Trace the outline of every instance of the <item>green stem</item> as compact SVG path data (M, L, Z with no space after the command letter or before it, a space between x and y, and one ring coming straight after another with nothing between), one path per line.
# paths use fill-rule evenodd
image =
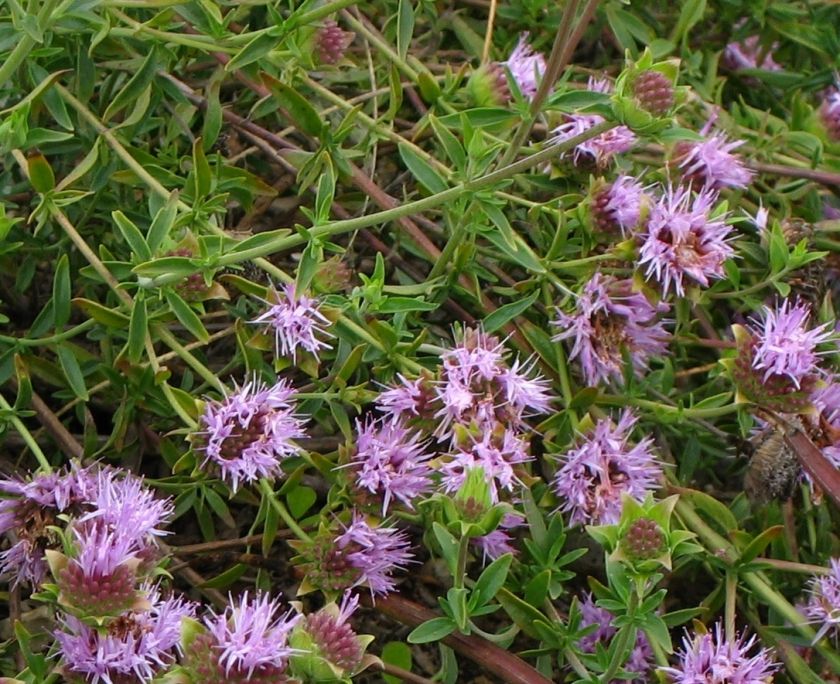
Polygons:
M201 377L210 385L218 391L223 393L226 390L224 385L215 374L202 363L178 341L172 333L162 325L155 325L154 330L161 340L175 352L183 360Z
M14 48L4 63L0 67L0 86L4 85L12 76L26 59L29 53L36 44L34 39L26 32L18 33L18 41ZM47 0L39 12L36 18L36 24L46 30L45 21L50 15L57 4L59 0Z
M411 80L417 82L419 73L413 68L386 42L378 36L360 21L354 17L350 13L345 11L341 15L347 23L380 51Z
M0 335L0 342L4 342L8 344L18 345L24 347L50 345L76 336L92 328L97 322L93 319L87 319L82 323L57 334L41 338L19 338L11 336Z
M597 403L612 406L633 406L682 416L687 419L706 418L714 418L729 415L736 412L739 407L735 404L727 404L723 406L707 408L684 408L638 398L615 395L600 395L597 399Z
M470 536L464 535L460 537L455 575L453 579L455 588L461 588L464 586L466 575L466 566L468 558Z
M630 644L631 635L636 631L632 624L623 626L620 630L617 637L617 644L615 650L606 670L599 680L604 684L610 684L626 659L626 652ZM638 594L635 592L631 592L627 614L631 619L634 617L638 602Z
M52 468L43 452L28 429L14 413L14 409L1 394L0 396L0 408L10 412L9 421L21 436L26 444L32 452L39 464L41 470L46 473L50 473Z
M260 481L260 489L268 499L269 503L284 521L289 529L301 540L305 542L311 542L311 537L299 526L286 507L277 497L275 492L270 482L263 477Z
M735 622L738 579L737 575L734 571L730 570L726 572L725 585L725 601L724 622L726 639L731 643L735 641L736 635L736 629Z
M467 231L466 227L467 215L465 214L458 222L455 228L451 233L440 254L428 274L427 281L431 281L444 273L450 261L454 255L457 249L463 242Z

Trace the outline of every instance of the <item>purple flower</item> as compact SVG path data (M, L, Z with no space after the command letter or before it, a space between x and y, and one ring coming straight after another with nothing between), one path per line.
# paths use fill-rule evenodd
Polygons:
M646 198L645 189L637 179L630 176L621 175L613 182L600 188L592 198L591 211L594 225L598 229L604 231L612 231L617 227L623 236L630 234L636 229L639 223L643 204Z
M546 68L545 59L541 53L536 53L527 42L528 33L524 33L520 37L518 43L508 59L503 65L508 68L520 91L526 99L532 100L536 94L540 80Z
M330 326L330 321L321 313L316 299L296 293L295 285L291 283L284 286L281 292L272 291L272 296L275 301L265 301L270 306L267 310L251 322L255 324L266 324L274 333L277 355L290 356L295 361L298 348L301 348L317 357L320 349L331 349L330 345L317 338L328 334L322 326Z
M77 514L88 507L95 494L95 479L89 470L72 463L66 471L34 475L30 480L14 479L0 480L0 491L12 498L0 499L0 534L13 533L15 540L10 548L0 553L0 574L9 576L14 587L23 581L37 586L44 579L47 569L44 557L44 550L57 545L59 541L50 527L61 523L56 516L61 513Z
M297 453L300 449L292 440L305 436L302 421L295 416L292 401L296 392L283 379L270 388L254 378L219 401L208 401L200 420L202 429L196 436L200 443L197 448L206 452L202 467L210 463L219 471L221 478L229 484L235 493L241 482L251 483L263 477L274 477L280 474L282 460Z
M518 434L508 428L501 435L485 430L480 440L475 441L467 448L456 453L449 462L441 467L442 478L441 483L447 493L457 491L465 482L469 469L481 467L488 481L491 500L496 504L499 500L499 489L513 491L514 487L521 483L516 475L514 467L531 459L527 445Z
M561 502L559 510L570 514L569 524L615 524L619 519L622 507L621 498L623 492L640 502L648 493L659 487L663 471L651 452L652 438L646 438L634 446L629 445L629 437L637 419L630 410L624 409L616 426L607 420L599 421L594 429L580 445L568 451L562 458L562 465L554 477L553 484L554 490Z
M580 650L585 653L595 653L597 644L602 644L606 649L618 631L614 624L615 618L609 611L596 605L591 594L586 594L580 604L581 618L580 629L595 626L595 630L581 638L578 643ZM635 673L639 676L631 680L611 680L616 684L627 681L640 682L648 681L648 675L652 667L654 654L649 642L643 631L638 630L635 645L624 667L626 671Z
M672 287L679 296L684 296L684 277L689 277L708 288L710 278L724 277L723 262L735 253L733 249L727 242L732 228L725 223L726 214L709 215L718 196L707 187L693 197L688 187L676 188L670 187L661 199L652 206L642 240L640 265L647 265L646 275L647 279L655 278L666 292Z
M434 400L435 396L428 377L423 375L413 380L409 380L401 374L397 374L398 384L380 393L376 401L377 409L393 420L402 419L408 420L413 417L422 417L427 414L430 403Z
M185 649L185 667L193 676L194 680L214 684L223 682L270 681L286 681L284 676L289 658L294 651L288 644L289 634L302 616L293 614L292 610L282 613L280 602L266 594L257 593L251 600L246 591L238 600L232 599L223 613L217 614L211 611L203 620L206 631L198 635Z
M636 135L627 127L622 125L613 128L591 139L579 144L574 148L573 157L574 163L578 165L586 161L593 162L600 168L606 167L614 155L624 152L632 148L636 141ZM594 126L601 123L605 120L602 116L595 114L566 114L565 121L552 131L554 135L550 142L556 144L580 135ZM590 78L588 84L589 91L606 93L611 92L612 87L607 81Z
M733 154L734 150L743 145L745 141L730 141L723 132L718 131L706 137L703 141L679 143L675 149L678 165L685 179L692 182L696 181L699 186L717 190L728 187L737 188L747 188L755 173L743 164L739 155Z
M494 337L477 330L466 330L459 344L444 354L440 380L436 391L441 407L434 416L440 420L436 433L439 437L447 433L452 422L489 428L498 423L516 426L522 425L525 415L547 411L550 400L546 382L539 377L529 378L533 365L522 367L518 361L510 368L504 360L503 345Z
M747 641L743 635L730 641L724 637L721 623L716 623L713 632L697 634L691 639L687 632L683 640L683 650L678 653L679 663L677 667L662 667L658 669L669 675L674 684L766 684L771 681L773 672L779 667L773 660L769 649L760 649L752 656L747 655L756 643L755 634Z
M142 555L148 552L153 552L156 547L154 538L168 534L162 527L173 512L174 508L171 498L158 498L153 491L146 486L141 478L106 466L98 471L96 478L96 492L92 500L93 510L79 518L76 524L77 528L89 521L93 521L130 539L133 543L132 549Z
M358 486L382 497L384 516L393 498L412 508L412 500L424 493L431 487L430 468L425 462L429 457L423 454L423 445L419 443L419 435L415 432L410 432L401 422L370 420L365 423L357 422L356 454L352 464Z
M623 351L628 352L635 370L638 374L647 369L649 357L665 353L670 335L665 331L663 322L656 319L669 308L664 302L653 307L642 293L633 292L634 282L596 273L586 285L577 300L575 313L567 314L558 310L558 318L552 323L561 329L553 341L574 340L570 360L579 359L586 382L593 386L610 378L621 379L624 365Z
M406 535L395 528L381 527L371 527L360 513L354 511L351 523L334 541L335 548L349 566L358 574L352 586L367 585L372 594L387 594L394 590L396 584L391 576L396 569L402 569L413 560L412 554L408 551L409 543Z
M829 560L830 572L826 575L818 575L811 578L809 585L810 596L807 603L804 607L804 613L812 622L821 626L816 639L821 638L827 631L840 629L840 559L833 558Z
M781 71L782 67L773 59L772 52L778 47L778 43L774 43L769 49L765 50L760 44L760 39L759 35L752 35L739 42L729 42L724 50L723 61L727 67L735 71L743 69L762 69L768 71Z
M829 322L809 329L810 307L804 303L791 304L791 300L786 300L775 310L765 306L763 320L755 322L752 330L754 341L752 367L758 371L763 371L765 383L771 376L786 376L798 389L803 380L808 376L819 372L817 365L819 354L817 346L833 338L834 333Z
M819 110L819 114L828 136L832 141L836 142L840 141L840 89L835 87L829 90Z
M497 529L485 535L472 539L471 542L475 544L481 549L483 556L483 561L486 565L488 560L495 560L507 553L516 554L518 550L512 545L513 539L510 531L523 525L524 516L517 512L507 512L503 517Z
M144 593L149 604L148 609L129 612L111 620L97 630L73 616L66 615L61 620L62 629L54 633L65 673L71 677L79 677L89 684L115 684L128 681L151 681L160 670L174 663L176 648L180 639L182 618L194 616L194 604L174 596L162 600L158 586L146 587Z

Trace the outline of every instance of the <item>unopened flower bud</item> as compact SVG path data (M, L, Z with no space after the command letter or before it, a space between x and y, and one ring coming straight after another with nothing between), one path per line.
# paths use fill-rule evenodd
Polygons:
M629 559L636 561L642 561L654 559L664 551L666 542L665 536L659 524L652 519L643 517L634 521L626 531L620 542L621 548Z
M657 116L665 115L673 106L675 101L673 82L661 72L653 70L646 70L637 76L633 82L633 92L640 106L646 111Z
M341 29L334 20L327 20L317 32L315 40L317 55L322 64L336 64L343 58L346 50L353 41L355 34Z

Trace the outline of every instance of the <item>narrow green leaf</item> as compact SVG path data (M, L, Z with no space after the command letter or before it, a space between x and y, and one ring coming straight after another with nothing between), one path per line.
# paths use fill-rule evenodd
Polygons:
M230 73L260 59L273 49L277 47L278 41L276 37L270 34L263 33L258 35L245 45L243 49L232 58L225 67L226 71Z
M213 182L212 172L204 151L201 139L197 138L193 144L192 161L193 166L190 174L191 184L193 191L193 199L196 200L206 198L212 190Z
M320 137L324 126L321 116L310 102L291 86L271 77L264 75L263 77L278 104L286 111L294 124L305 134L315 137Z
M32 393L32 387L31 376L24 357L19 354L14 354L14 366L17 385L17 394L14 406L16 410L29 407L31 403Z
M207 100L207 105L204 114L204 119L201 136L203 141L204 151L209 152L218 139L223 123L223 114L219 95L222 79L215 76L213 76L205 89L205 96Z
M456 625L454 621L447 617L438 617L430 620L420 625L416 628L408 635L407 640L409 643L416 644L428 643L442 639L449 635L456 629Z
M179 196L177 191L172 191L169 196L165 205L159 209L154 218L148 232L146 240L148 247L152 254L156 253L160 248L165 240L169 235L174 224L177 213L177 208L179 200Z
M262 248L291 234L290 229L276 229L278 230L265 231L252 236L236 244L228 253L235 253L246 252L252 249L257 249Z
M185 277L194 273L197 269L189 257L182 257L172 256L170 257L163 257L147 261L136 266L131 270L137 275L150 278L154 278L160 276L176 276Z
M56 353L65 376L71 389L76 396L84 401L89 400L89 395L85 384L84 377L79 364L73 351L64 345L59 345L56 349Z
M488 604L493 599L500 588L504 586L511 563L512 563L513 555L509 553L501 556L495 560L488 566L482 572L473 589L473 594L478 597L475 608Z
M381 657L384 662L407 671L411 671L412 663L412 652L410 647L406 644L400 641L392 641L385 644L382 650ZM386 674L383 674L382 676L386 684L402 684L403 679Z
M137 296L133 305L129 324L128 341L128 358L133 363L138 363L144 351L148 324L146 302L142 296Z
M297 519L301 518L311 507L317 499L317 494L311 487L300 485L290 491L286 496L289 510L293 517Z
M47 159L41 153L35 153L27 157L27 170L30 181L34 189L40 193L47 193L55 188L55 176L51 166Z
M83 298L76 298L71 301L75 305L91 318L108 327L121 329L125 329L129 322L129 318L121 313L104 306L97 302Z
M428 117L436 136L441 143L448 157L457 169L464 169L466 165L466 153L463 146L456 136L445 126L441 123L439 119L430 113Z
M159 65L157 58L156 48L153 46L141 67L113 99L107 108L103 116L103 121L107 122L118 112L138 99L150 83Z
M179 322L198 340L204 343L209 342L209 336L200 318L188 303L183 300L177 293L168 288L164 291L166 300Z
M397 47L400 57L405 61L413 34L415 22L414 10L411 0L400 0L398 5L397 18L398 31L397 34Z
M112 217L120 231L132 251L140 261L149 261L152 257L152 253L146 240L139 228L127 217L119 210L112 211Z
M488 315L484 320L484 328L486 332L491 333L501 328L516 317L528 310L535 302L539 294L539 290L535 290L534 292L521 300L503 305Z
M398 147L400 156L413 176L431 193L436 194L444 191L448 187L446 181L434 170L430 164L421 157L410 147L401 142Z
M242 577L248 569L249 566L244 564L237 564L201 584L201 588L223 589L232 585Z
M69 269L69 256L65 253L60 256L56 265L53 287L53 310L54 326L57 330L65 325L69 319L71 308L71 285Z

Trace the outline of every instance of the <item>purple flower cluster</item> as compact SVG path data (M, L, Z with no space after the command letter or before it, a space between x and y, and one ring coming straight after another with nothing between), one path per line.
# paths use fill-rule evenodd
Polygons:
M395 587L394 573L413 561L407 536L396 528L370 525L362 514L354 510L350 524L338 532L331 528L323 528L312 542L295 544L301 550L306 569L306 586L320 589L327 592L336 593L358 586L367 586L372 595L390 593Z
M270 307L251 322L265 325L274 333L277 355L291 357L293 361L297 359L297 350L302 349L316 357L321 349L331 349L330 345L318 338L329 335L323 327L330 325L330 321L321 313L317 299L297 293L295 285L291 283L284 286L281 292L271 291L273 301L265 301Z
M80 678L89 684L150 681L162 670L174 662L176 648L180 642L182 618L194 616L195 605L181 598L172 597L162 598L158 585L147 585L143 591L146 607L128 612L96 628L71 615L64 616L60 621L61 629L55 632L64 672L70 681Z
M284 613L278 599L273 599L267 594L258 593L251 599L246 591L238 600L231 598L226 610L219 614L210 611L202 620L202 629L185 648L184 667L196 683L206 684L241 683L252 681L271 681L284 682L289 658L294 651L288 644L289 635L302 616L293 614L292 609Z
M694 143L679 143L676 148L676 159L683 178L699 186L714 190L726 188L746 188L755 174L743 164L739 156L732 152L744 144L742 140L730 141L724 133L719 131L706 136L704 140Z
M507 67L519 90L526 99L532 100L536 94L540 80L545 71L546 65L543 55L534 51L527 42L528 34L526 33L521 35L515 48L503 66Z
M724 277L723 262L734 254L733 248L728 243L732 228L725 222L726 214L711 215L718 195L706 187L694 196L688 187L669 187L661 199L652 206L644 231L641 236L640 265L645 266L647 279L655 278L666 293L672 288L680 297L685 294L685 277L690 278L708 288L710 279Z
M596 273L584 287L577 299L575 313L569 314L560 311L554 323L561 331L553 337L555 341L574 340L570 358L580 362L586 382L593 386L609 379L620 379L624 365L623 352L627 352L636 372L640 373L647 368L650 357L664 353L670 338L660 317L669 307L665 304L652 305L642 293L634 292L632 280L622 280Z
M620 175L614 181L599 189L595 194L592 200L591 210L595 227L603 231L610 231L617 227L623 236L632 235L639 224L643 205L646 200L645 188L637 179L626 175Z
M832 629L836 634L840 627L840 558L831 558L829 564L829 574L813 576L809 584L809 598L804 607L804 613L810 621L819 626L818 639Z
M627 126L617 126L593 138L577 145L572 154L574 163L578 165L588 162L594 162L598 168L605 168L615 155L625 152L632 148L636 142L636 135ZM580 135L605 120L602 116L595 114L566 114L564 122L551 131L554 135L550 142L556 144ZM588 90L595 92L609 93L613 89L609 81L590 78L588 84Z
M428 456L423 453L423 445L417 432L408 430L399 420L370 420L365 423L356 422L356 452L352 464L357 486L383 498L383 516L394 499L411 508L413 500L431 488L431 469L426 462Z
M652 454L652 438L646 438L634 445L630 445L630 434L637 420L631 411L624 409L616 426L607 420L599 421L592 432L584 438L581 444L567 452L562 458L562 463L553 480L553 488L560 501L559 510L570 515L569 524L615 524L619 519L622 507L621 498L624 493L641 502L647 493L659 488L663 471Z
M723 61L727 67L735 71L743 69L762 69L768 71L779 71L783 68L773 59L772 53L779 45L775 43L766 50L760 43L760 37L756 34L738 42L730 42L724 50Z
M252 483L264 477L270 478L280 475L282 460L297 453L300 448L292 441L305 435L302 421L294 415L294 391L284 379L269 387L253 378L220 401L208 401L200 420L201 430L196 436L199 443L196 448L204 452L203 468L210 463L234 492L243 483Z
M581 619L580 628L585 628L595 626L595 630L581 638L577 645L583 653L595 653L597 643L607 648L618 630L614 625L615 617L607 610L596 605L591 594L587 594L580 603ZM635 645L624 667L629 672L636 673L637 677L630 680L613 680L613 684L618 684L623 681L644 682L649 681L648 677L653 665L653 650L643 631L638 631Z
M840 142L840 89L834 86L825 96L819 110L819 114L829 139L834 142Z
M469 470L475 468L482 468L487 478L492 502L497 503L500 499L500 489L512 492L515 485L521 484L514 471L515 466L530 460L527 445L517 433L511 430L505 430L500 434L485 431L480 439L475 441L467 447L463 447L445 464L441 468L443 489L448 493L455 492L463 485Z
M788 379L798 389L807 376L820 373L817 365L820 353L817 347L833 338L834 333L829 322L809 329L808 325L811 314L809 305L802 303L791 303L791 300L785 300L775 309L765 306L763 319L756 321L752 327L753 339L752 368L762 373L765 382L773 376L781 376Z
M663 667L659 670L668 675L673 684L766 684L772 680L772 675L778 668L778 664L774 662L768 649L760 649L752 656L748 655L756 644L755 634L747 641L743 635L730 641L724 637L721 623L717 623L712 633L696 634L692 639L687 633L683 640L683 649L678 653L679 663L674 667Z

